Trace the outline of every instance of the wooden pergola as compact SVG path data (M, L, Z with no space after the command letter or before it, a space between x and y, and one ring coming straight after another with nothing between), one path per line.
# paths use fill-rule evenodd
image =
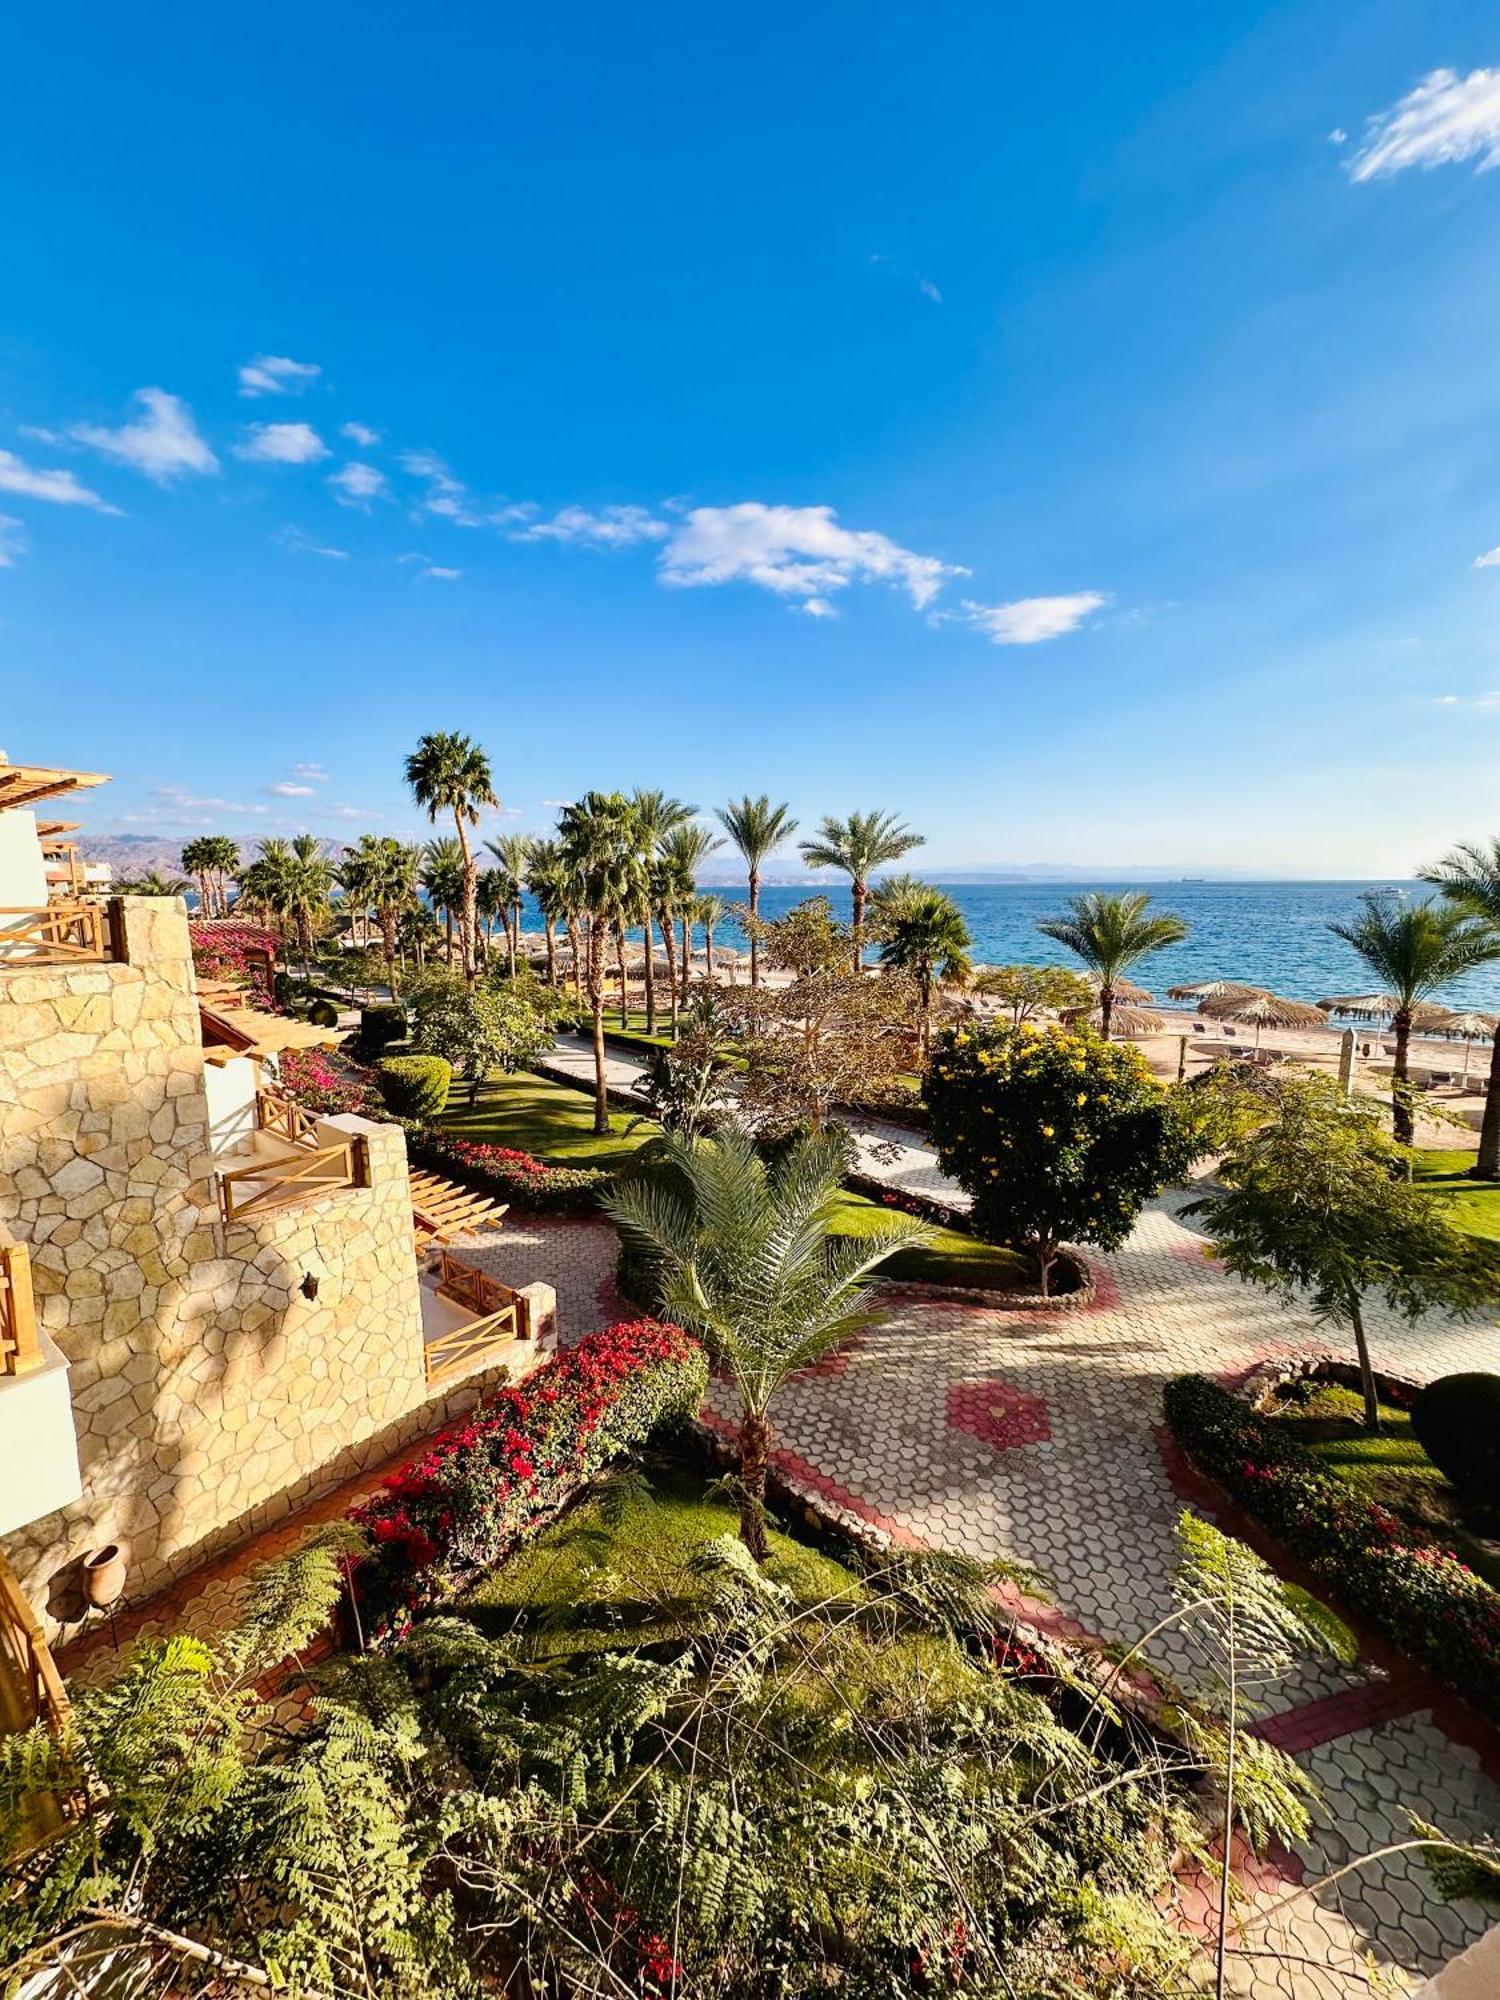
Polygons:
M499 1229L509 1206L429 1171L413 1167L409 1174L417 1254L452 1241L456 1237L484 1229Z
M73 771L59 768L13 764L0 757L0 812L31 805L78 790L90 788L109 781L108 774Z

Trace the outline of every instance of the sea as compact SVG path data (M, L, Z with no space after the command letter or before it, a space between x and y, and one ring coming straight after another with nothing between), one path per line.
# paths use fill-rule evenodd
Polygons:
M1410 881L1308 881L1226 882L1186 880L1177 882L941 883L962 911L973 939L972 955L977 964L1072 963L1067 953L1037 930L1039 920L1064 913L1067 899L1088 889L1146 889L1155 909L1177 913L1189 927L1185 939L1132 969L1130 977L1161 999L1167 986L1214 978L1238 980L1306 1001L1371 990L1375 979L1351 948L1329 930L1330 923L1356 918L1362 895L1379 890L1418 899L1433 893L1427 885ZM761 914L772 918L815 895L826 895L839 919L850 920L851 900L848 885L829 878L829 883L762 885ZM1485 1011L1500 1010L1499 962L1453 982L1437 996L1447 1004ZM729 908L746 901L749 887L713 884L705 889ZM716 931L716 944L744 949L744 936L731 916ZM522 926L539 931L541 922L528 897Z

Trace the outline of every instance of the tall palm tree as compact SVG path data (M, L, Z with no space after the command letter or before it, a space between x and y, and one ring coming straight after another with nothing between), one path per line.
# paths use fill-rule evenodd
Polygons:
M305 970L310 964L313 956L314 926L327 910L334 879L334 867L321 842L315 835L303 833L295 836L290 845L290 861L288 869L288 910L297 931L299 950Z
M681 932L680 990L683 1000L687 999L691 965L691 936L694 906L698 897L696 876L707 856L723 847L723 840L698 823L684 823L674 828L660 843L660 854L668 864L681 891L676 906ZM674 1006L674 1034L677 1024Z
M333 869L333 879L340 891L343 904L349 915L351 940L354 944L368 944L372 908L370 860L368 850L361 843L346 847L342 858Z
M405 777L415 799L434 824L442 811L451 811L462 856L462 890L459 923L462 969L467 983L472 986L476 977L475 938L475 888L477 869L468 841L468 828L478 824L481 809L499 805L486 752L465 735L448 731L424 734L405 762Z
M789 1376L826 1356L877 1317L869 1302L868 1274L893 1251L927 1239L931 1231L909 1217L882 1218L869 1236L838 1238L832 1233L846 1164L843 1135L827 1132L802 1138L774 1167L761 1160L748 1136L732 1129L712 1139L665 1138L660 1172L620 1185L604 1204L624 1235L655 1264L660 1280L660 1311L702 1339L713 1362L728 1373L742 1402L738 1437L741 1539L757 1561L766 1557L765 1490L772 1445L769 1405Z
M200 917L211 918L216 914L214 899L213 874L213 836L199 836L185 844L180 853L180 866L197 881L198 893L198 913Z
M556 840L533 841L528 872L528 884L543 922L546 953L546 976L549 985L556 985L556 925L566 920L566 877L559 844Z
M357 861L367 906L373 908L380 933L388 984L393 996L398 992L397 961L401 917L416 905L416 880L420 857L418 849L404 845L393 837L365 834L346 857L344 868Z
M646 894L646 871L639 828L632 806L622 794L590 791L561 812L558 823L560 844L576 904L588 922L587 989L592 1013L595 1072L595 1133L604 1134L609 1128L603 1019L606 940L622 909L639 907Z
M716 929L724 920L726 909L722 900L712 895L704 894L696 898L693 911L693 921L704 930L707 979L712 983L715 976L714 941Z
M751 918L758 916L761 867L777 847L790 838L798 824L786 803L773 805L767 793L753 798L748 794L718 810L717 816L747 864L749 891L748 902ZM760 978L758 942L751 927L751 985L758 988Z
M483 942L479 955L487 964L492 949L494 923L499 920L505 933L508 962L512 976L514 972L514 954L510 932L510 912L514 880L505 869L497 866L480 870L477 875L475 893L476 927L476 942Z
M851 880L853 912L853 952L856 972L863 964L865 916L870 879L875 870L896 861L924 843L924 837L908 829L891 812L851 812L845 820L825 816L814 836L800 843L801 856L810 868L832 867L847 874Z
M503 914L505 923L509 976L516 975L523 893L528 881L534 843L528 836L512 833L485 844L488 850L498 863L510 893Z
M662 842L677 829L692 820L697 810L696 806L671 797L659 789L636 789L630 798L641 840L643 858L649 870L658 858ZM645 996L648 1033L656 1033L657 1005L655 982L655 953L649 917L646 924Z
M165 876L158 871L152 870L138 877L125 879L115 885L116 893L155 897L175 897L183 894L190 885L185 878Z
M1453 849L1437 866L1421 871L1421 879L1438 888L1445 898L1500 937L1500 836L1485 844L1466 844ZM1472 1172L1475 1178L1500 1181L1500 1024L1492 1043L1488 1086L1482 1119L1477 1160Z
M1091 971L1098 983L1102 1038L1108 1040L1118 980L1133 966L1155 952L1184 939L1189 926L1172 912L1149 913L1150 897L1144 892L1117 893L1091 890L1068 899L1066 917L1043 919L1037 925L1042 934L1067 947Z
M206 837L204 844L206 850L213 915L226 918L229 912L228 893L228 882L231 877L237 877L240 867L240 855L237 842L231 836L215 835Z
M462 906L465 890L464 862L460 844L450 836L429 841L421 851L420 883L434 909L441 909L445 919L446 961L451 968L453 960L455 921Z
M1465 973L1500 956L1500 934L1459 902L1431 900L1413 903L1387 892L1370 892L1361 898L1361 914L1350 922L1329 924L1330 931L1351 946L1375 975L1391 1002L1395 1049L1392 1080L1393 1126L1396 1141L1410 1146L1415 1131L1408 1077L1408 1060L1413 1010L1418 1003Z
M878 886L872 904L882 965L909 974L916 982L921 999L920 1050L924 1066L930 1052L933 998L936 983L965 984L971 973L971 936L958 905L945 892L910 876L893 877Z

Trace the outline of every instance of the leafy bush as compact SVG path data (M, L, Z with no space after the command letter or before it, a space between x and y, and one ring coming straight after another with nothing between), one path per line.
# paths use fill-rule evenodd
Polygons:
M335 1027L338 1021L338 1010L333 1002L322 998L315 998L307 1008L307 1018L312 1024L325 1027Z
M487 1072L497 1068L507 1072L532 1064L553 1042L550 1019L518 984L512 987L477 987L472 991L440 987L420 992L416 998L413 1046L416 1052L443 1056L468 1085L471 1105Z
M1472 1371L1441 1378L1422 1388L1411 1408L1411 1427L1426 1453L1458 1489L1484 1503L1500 1506L1500 1375Z
M363 1007L361 1011L359 1037L361 1051L371 1062L379 1057L391 1044L404 1040L407 1033L407 1018L405 1008L399 1004L386 1003Z
M413 1163L452 1174L477 1189L509 1202L513 1207L535 1213L583 1215L595 1211L600 1197L613 1183L614 1175L602 1169L552 1166L524 1152L494 1144L454 1138L440 1132L421 1128L407 1131L408 1154Z
M519 1385L500 1390L421 1459L392 1477L375 1497L354 1509L350 1517L370 1535L371 1554L358 1565L353 1584L366 1630L384 1631L446 1594L457 1578L489 1567L514 1548L610 1462L667 1423L686 1420L697 1411L706 1388L706 1363L700 1346L678 1327L651 1320L619 1323L581 1340Z
M1123 1243L1145 1203L1189 1166L1194 1148L1184 1123L1138 1051L1083 1032L1048 1030L1024 1022L1020 1027L958 1028L939 1037L923 1090L941 1166L972 1196L972 1230L987 1241L1026 1250L1036 1257L1044 1293L1052 1264L1064 1243L1092 1243L1111 1250Z
M336 1064L323 1050L285 1050L278 1058L278 1079L282 1089L305 1109L324 1116L340 1114L379 1115L372 1074L341 1057Z
M377 1087L386 1106L397 1118L423 1120L438 1117L446 1107L452 1076L451 1065L442 1057L431 1055L387 1057L377 1065Z
M1192 1461L1269 1529L1293 1556L1326 1582L1331 1592L1494 1719L1500 1719L1500 1595L1449 1552L1416 1539L1395 1515L1322 1466L1282 1425L1256 1415L1238 1398L1201 1375L1171 1381L1165 1392L1165 1414L1171 1431Z

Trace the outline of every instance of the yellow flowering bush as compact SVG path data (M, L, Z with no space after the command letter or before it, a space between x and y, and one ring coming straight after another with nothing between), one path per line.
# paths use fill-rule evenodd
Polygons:
M972 1227L984 1240L1029 1252L1037 1261L1042 1292L1049 1291L1052 1268L1063 1244L1091 1244L1109 1250L1123 1243L1146 1201L1187 1170L1196 1149L1187 1127L1136 1048L1103 1041L1090 1030L1044 1029L1027 1023L950 1031L937 1039L923 1090L942 1167L972 1196Z

